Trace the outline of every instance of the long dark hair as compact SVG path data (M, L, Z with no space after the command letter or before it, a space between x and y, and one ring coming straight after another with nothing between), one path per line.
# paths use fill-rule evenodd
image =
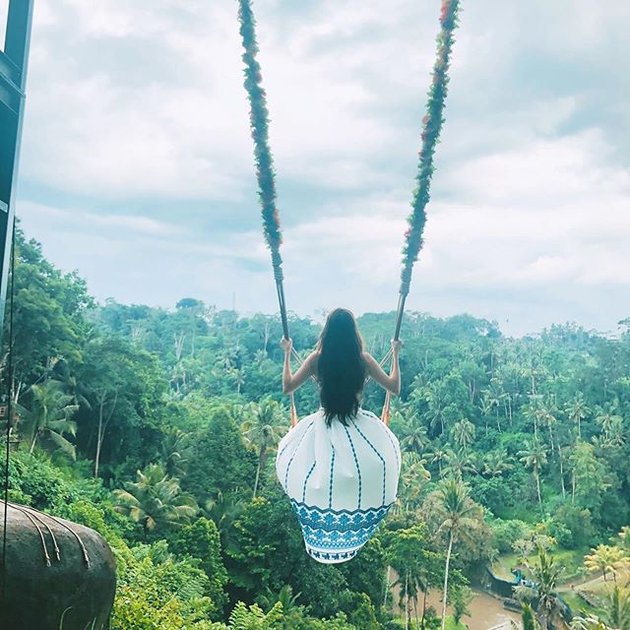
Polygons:
M318 343L318 378L320 385L321 403L325 413L325 419L329 426L335 417L344 424L357 413L359 406L359 395L365 382L366 368L362 355L363 345L353 314L345 309L337 308L329 314Z

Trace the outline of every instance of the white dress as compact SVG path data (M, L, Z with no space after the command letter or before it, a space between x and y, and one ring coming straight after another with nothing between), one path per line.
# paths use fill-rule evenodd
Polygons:
M334 418L330 426L326 425L323 409L304 418L284 436L279 445L276 461L276 470L279 480L290 499L302 529L307 553L321 563L338 563L352 559L374 532L396 499L401 460L398 440L385 424L371 412L361 409L346 426Z

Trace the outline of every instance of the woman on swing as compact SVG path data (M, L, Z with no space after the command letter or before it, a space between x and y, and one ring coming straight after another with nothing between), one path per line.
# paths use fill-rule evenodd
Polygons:
M279 443L276 467L278 477L298 517L304 537L307 553L319 562L338 563L352 559L374 532L396 498L401 459L398 439L378 417L359 406L366 378L370 377L392 394L398 395L400 388L399 356L400 341L392 341L392 367L389 375L384 372L372 356L363 350L362 340L351 311L339 308L329 314L316 348L293 375L290 364L292 341L284 338L281 343L285 353L283 373L283 391L290 394L312 376L317 379L320 389L321 409L302 419Z

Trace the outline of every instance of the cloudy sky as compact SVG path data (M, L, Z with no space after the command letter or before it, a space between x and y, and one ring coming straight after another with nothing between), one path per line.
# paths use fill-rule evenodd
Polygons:
M27 234L43 242L45 254L64 270L79 269L97 299L170 306L186 295L246 313L277 310L269 257L262 240L242 75L235 0L36 0L17 209ZM509 334L531 333L554 322L574 321L589 328L614 332L618 320L630 316L630 77L625 64L630 56L630 4L625 0L505 0L465 0L453 60L444 132L438 150L424 250L415 271L408 308L441 316L466 312L496 321ZM340 304L359 312L393 310L397 299L401 246L416 167L420 126L433 59L439 0L256 0L264 80L272 116L271 139L277 167L287 294L290 309L307 316Z

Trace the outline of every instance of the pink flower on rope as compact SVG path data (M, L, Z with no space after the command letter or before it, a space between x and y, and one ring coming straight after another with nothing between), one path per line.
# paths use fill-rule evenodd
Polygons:
M442 24L445 22L450 11L451 5L451 0L443 0L443 2L441 8L440 17L440 21Z

